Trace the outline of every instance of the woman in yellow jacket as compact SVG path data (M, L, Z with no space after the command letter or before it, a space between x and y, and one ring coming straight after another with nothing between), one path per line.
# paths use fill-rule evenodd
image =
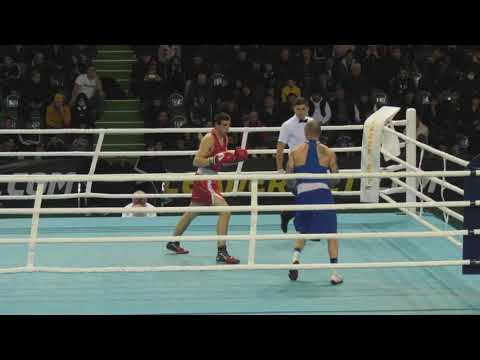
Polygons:
M60 128L66 128L70 127L71 121L71 114L70 107L65 104L65 97L61 94L56 94L52 103L47 107L46 122L46 127L49 128L59 129Z

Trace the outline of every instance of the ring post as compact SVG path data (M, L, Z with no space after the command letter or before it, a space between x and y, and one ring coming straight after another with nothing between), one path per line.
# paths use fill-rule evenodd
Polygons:
M464 236L463 241L463 260L476 260L477 264L480 259L480 235L475 235L473 234ZM480 199L480 176L476 176L472 175L465 178L464 186L465 196L465 200L474 201ZM464 229L469 231L480 228L480 206L471 206L464 209ZM464 265L462 268L462 273L466 275L473 274L480 274L480 266ZM480 153L471 161L467 168L471 170L480 170Z
M406 110L406 135L410 138L416 140L416 110L411 108ZM406 162L413 167L417 167L416 160L416 145L412 142L406 142ZM406 202L416 202L416 194L411 191L406 191ZM411 188L417 189L417 178L413 178L409 177L411 178L406 178L406 182ZM416 212L416 209L411 209L412 211Z

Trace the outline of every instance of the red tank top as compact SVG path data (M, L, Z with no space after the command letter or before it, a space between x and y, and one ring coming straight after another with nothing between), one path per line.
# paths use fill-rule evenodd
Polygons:
M228 140L229 140L227 135L225 135L224 140L224 144L221 143L216 133L215 129L212 129L211 133L213 137L214 141L214 145L212 150L210 156L213 156L219 153L220 153L224 152L228 150Z

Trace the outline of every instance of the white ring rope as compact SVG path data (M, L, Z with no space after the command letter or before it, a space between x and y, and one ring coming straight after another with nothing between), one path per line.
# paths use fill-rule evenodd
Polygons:
M393 238L406 239L414 237L425 238L442 236L460 248L462 244L453 237L469 235L468 230L440 230L410 209L420 208L421 215L424 208L441 208L447 222L449 215L463 222L463 216L447 207L467 207L473 204L469 201L444 201L445 188L464 196L464 190L447 182L446 177L480 176L480 171L446 171L446 159L466 168L468 162L427 145L385 126L384 130L405 141L401 147L410 142L421 148L419 168L381 149L382 153L399 163L382 169L381 172L363 172L358 169L347 169L335 174L279 174L275 172L263 172L221 173L217 175L173 174L141 174L93 175L96 164L91 163L89 175L0 175L0 183L15 182L38 182L37 195L17 196L0 196L4 200L35 199L35 206L30 209L18 208L0 209L0 214L33 214L31 238L0 238L0 244L29 243L27 267L0 268L0 273L37 272L131 272L176 271L244 270L303 269L336 269L480 265L477 260L458 260L323 264L255 264L255 240L327 239L331 238L360 240L365 239ZM94 182L155 181L171 181L234 180L237 187L240 180L251 180L252 192L224 192L223 196L251 196L250 206L235 206L201 207L197 206L179 207L129 208L128 213L186 213L250 212L252 216L250 233L245 235L165 236L105 237L60 237L38 238L37 230L39 214L85 214L124 213L126 209L110 207L80 208L41 208L41 200L97 197L102 198L189 198L192 194L147 194L143 195L91 193L90 185ZM233 265L189 266L108 267L72 268L64 267L37 267L33 263L35 243L92 243L115 242L215 241L217 240L249 241L248 265ZM362 233L308 234L278 234L258 235L256 218L258 212L333 210L363 210L367 209L397 209L410 216L433 231ZM360 203L319 205L258 205L258 196L292 196L290 192L258 192L258 180L301 179L338 179L389 178L399 188L381 189L379 195L386 203ZM34 130L0 130L0 134L99 134L101 139L94 151L78 152L2 152L0 156L92 156L96 161L99 157L130 156L193 156L197 151L100 151L104 135L159 133L206 133L212 129L199 129L179 128L173 129L64 129ZM54 181L88 182L87 192L74 194L43 195L42 184ZM441 157L444 162L444 171L425 171L421 169L425 150ZM441 186L442 201L437 201L423 194L423 179L427 178ZM280 127L267 128L230 128L233 133L244 133L242 144L246 143L247 133L280 131ZM403 193L407 191L422 201L396 203L388 194ZM322 126L323 131L363 130L364 125ZM399 178L419 178L420 192ZM362 147L332 148L336 152L363 152ZM251 149L250 154L275 154L277 150L263 149ZM348 196L360 195L360 191L333 191L334 195ZM409 119L389 122L395 126L410 126ZM474 229L473 233L480 236L480 229ZM473 203L480 207L480 200ZM236 172L241 170L240 163Z

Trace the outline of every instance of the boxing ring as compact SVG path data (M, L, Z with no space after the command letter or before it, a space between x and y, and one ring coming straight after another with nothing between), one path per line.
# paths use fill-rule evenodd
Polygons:
M91 156L93 160L88 175L0 175L0 182L37 182L36 194L21 197L36 200L32 209L0 208L0 215L32 215L32 218L0 218L0 313L6 314L359 314L480 313L480 280L476 277L461 276L460 265L479 266L476 259L461 260L462 236L469 235L469 230L457 230L448 223L448 216L463 222L463 215L449 208L473 206L471 201L435 201L417 189L417 179L427 178L463 196L463 190L447 182L446 178L472 176L472 171L422 171L416 164L416 146L465 167L467 162L414 140L415 112L409 109L406 120L390 122L392 126L407 127L406 136L390 127L382 129L405 141L406 160L383 150L396 164L377 172L346 169L337 174L278 174L274 172L242 172L242 163L238 165L236 173L195 176L191 174L144 174L94 175L98 156L164 156L193 155L195 151L181 152L101 152L101 143L105 134L122 132L127 129L67 130L61 132L99 133L95 152L45 152L40 156ZM236 185L226 196L251 196L251 205L225 208L186 207L143 209L128 209L134 213L152 212L175 215L152 218L127 218L94 216L103 213L122 214L124 208L42 208L42 200L65 198L131 198L132 194L100 194L91 192L91 183L99 181L174 181L183 180L232 179ZM259 179L324 178L391 179L395 187L380 190L379 196L385 203L358 203L327 205L259 205L257 200L263 196L291 196L290 193L258 192ZM280 233L279 215L269 213L287 210L335 209L345 211L338 214L338 234L297 235L291 224L288 234ZM227 210L232 211L229 234L220 238L228 240L230 252L241 259L240 265L215 265L215 216L198 217L182 237L171 236L179 215L187 210L212 214ZM326 241L309 242L299 265L290 264L292 239L300 238L315 239L340 238L340 263L328 264ZM45 184L54 181L87 182L86 192L80 194L44 195ZM179 240L192 252L188 255L174 255L165 250L165 241ZM337 288L328 285L326 269L338 268L346 282ZM248 132L279 131L279 128L240 128L231 132L243 132L242 147L246 147ZM205 132L207 129L128 129L145 132ZM363 130L363 125L322 127L323 131ZM440 208L446 217L445 221L417 209ZM287 271L295 268L303 271L300 280L294 283L287 278ZM186 197L190 194L145 194L147 198ZM250 192L238 192L239 180L250 180ZM59 130L12 130L16 133L54 133ZM339 192L335 196L359 196L361 191ZM362 147L333 149L337 152L362 151ZM28 152L0 153L4 156L30 156ZM405 194L405 202L395 202L391 194ZM276 150L251 150L251 154L273 154ZM18 199L18 196L1 195L0 200ZM365 214L355 210L380 210ZM60 217L66 214L80 215L76 217ZM479 236L480 229L472 231Z

